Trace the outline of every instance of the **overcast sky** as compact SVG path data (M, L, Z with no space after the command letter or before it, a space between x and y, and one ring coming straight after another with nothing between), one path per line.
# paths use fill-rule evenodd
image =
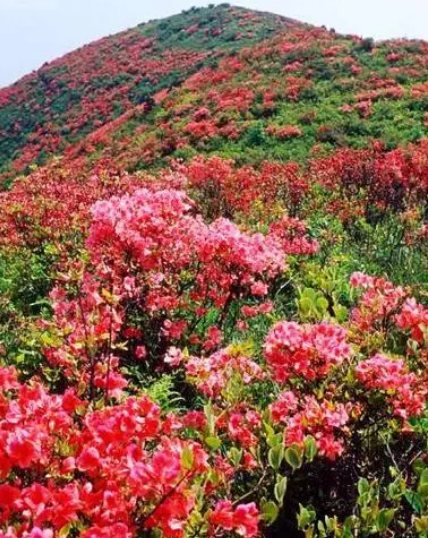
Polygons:
M126 29L144 21L177 13L194 5L203 6L216 1L189 0L0 0L0 87L7 85L44 63L95 39ZM325 25L338 31L383 39L393 37L411 37L428 39L428 0L234 0L234 4L261 10L270 11L318 25Z

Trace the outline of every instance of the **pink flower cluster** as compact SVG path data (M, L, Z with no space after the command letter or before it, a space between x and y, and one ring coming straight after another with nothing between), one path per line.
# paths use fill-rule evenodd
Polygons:
M393 408L395 414L403 419L407 419L413 416L420 415L424 410L427 393L427 389L424 382L413 373L409 371L403 359L394 360L381 354L378 354L367 360L361 361L356 368L356 377L366 388L384 392L388 401Z
M0 375L0 525L7 525L13 522L13 528L0 534L3 538L51 538L68 525L80 525L82 538L131 538L140 529L159 529L166 538L182 538L197 501L197 494L202 495L211 503L209 496L217 493L213 486L205 492L200 480L202 474L212 472L208 455L198 442L179 438L183 427L204 427L204 417L199 413L164 420L158 407L146 397L127 399L123 404L93 411L70 390L63 395L50 395L39 383L20 384L13 369L2 368ZM257 534L257 511L250 511L245 520L245 506L237 511L234 525L239 535L249 538ZM247 429L256 419L250 415L246 419ZM238 436L240 427L234 418L234 430ZM216 472L221 479L222 472L219 467ZM25 469L25 480L21 478Z
M382 278L369 276L360 272L356 272L351 275L350 283L352 287L365 290L359 302L359 305L352 312L352 319L360 330L371 332L380 324L384 324L397 310L406 296L406 291L400 286L396 287L390 282Z
M118 306L119 299L128 294L126 282L121 290L116 286L107 297L99 282L87 271L79 283L80 288L76 296L69 296L65 285L54 288L51 294L51 302L54 313L53 319L49 322L43 322L41 326L50 328L58 337L45 347L44 354L51 366L61 369L71 382L73 381L100 389L110 397L119 398L122 394L127 382L119 371L119 358L108 348L107 343L111 346L117 341L119 333L123 325L123 315Z
M276 324L267 335L264 346L264 355L269 365L273 370L276 381L283 382L296 377L309 381L326 376L333 367L340 364L351 355L351 349L346 340L348 332L342 327L324 322L317 324L300 324L293 322L284 321Z
M258 535L258 524L260 517L258 509L254 503L244 504L240 504L234 508L233 504L229 501L219 501L216 505L214 510L210 517L210 524L214 535L218 535L215 533L220 529L224 531L233 531L239 536L247 538L252 538Z
M272 224L269 229L269 234L278 240L282 246L282 247L288 254L311 255L316 253L319 249L319 243L314 239L309 238L307 234L308 230L306 224L302 221L298 219L285 216Z
M130 273L137 274L135 284L136 293L146 293L146 306L149 311L169 310L210 301L217 306L224 305L231 293L235 295L247 290L263 275L267 278L274 278L285 266L285 253L274 239L258 234L251 235L241 232L235 224L222 218L209 225L205 224L201 217L190 215L192 203L183 192L170 190L153 192L143 188L133 194L97 203L93 209L93 223L87 244L95 263L105 262L115 276L122 279ZM181 279L183 272L190 272L194 282L185 298Z
M408 298L404 303L399 314L397 314L395 319L398 327L405 330L410 330L412 339L420 343L424 343L427 336L428 326L428 309L420 304L413 298Z
M294 125L290 125L280 126L271 125L266 128L266 133L277 138L281 140L285 140L291 138L298 137L302 136L302 131L299 127Z
M259 365L252 360L244 356L233 354L229 348L225 348L218 351L207 358L203 358L191 357L186 364L186 373L188 377L193 380L196 386L202 393L211 398L217 398L221 397L223 391L228 389L230 381L238 378L246 385L258 380L263 379L265 374Z
M284 391L270 407L273 422L285 425L284 439L287 446L295 444L303 447L307 436L313 436L320 454L332 460L341 455L344 449L344 443L340 435L347 432L346 425L349 420L349 413L352 408L351 404L346 405L338 404L328 400L317 401L315 397L311 396L300 397L291 391Z
M216 424L219 429L225 431L229 437L229 439L236 442L243 447L248 449L257 447L259 441L258 438L262 424L260 413L252 409L247 408L245 404L239 404L238 406L218 419Z

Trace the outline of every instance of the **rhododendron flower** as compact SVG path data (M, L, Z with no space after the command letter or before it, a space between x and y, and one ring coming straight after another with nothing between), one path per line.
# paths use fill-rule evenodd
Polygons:
M176 321L166 320L163 326L163 333L171 339L178 339L182 336L186 329L188 324L185 320L180 320Z
M254 317L258 315L259 311L257 306L255 306L245 305L241 307L241 314L246 317Z
M265 296L268 292L268 286L264 282L258 281L251 286L251 293L254 295Z
M13 389L18 387L17 376L17 370L13 367L7 367L1 368L0 366L0 391L5 391Z
M7 454L13 464L21 468L28 468L40 460L42 453L42 443L43 435L42 431L32 434L25 429L21 428L17 428L7 436L6 444L5 446Z
M234 509L231 501L219 501L216 505L214 510L210 517L210 523L214 530L218 528L227 531L234 531L240 536L244 538L252 538L258 535L258 526L260 515L255 503L244 504L240 504Z
M400 312L395 316L396 323L399 328L411 331L411 337L419 343L423 343L428 333L428 309L417 303L414 298L408 298L404 303Z
M84 531L81 536L83 538L131 538L132 534L125 524L121 523L118 523L111 526L99 527L92 527Z
M168 364L173 367L176 367L180 365L183 360L183 354L181 350L175 347L170 347L167 351L166 356L165 354L164 362Z
M392 406L396 415L404 419L419 415L424 411L427 394L427 389L423 380L419 379L414 373L409 372L408 368L403 360L394 360L381 354L378 354L373 357L359 363L356 369L356 378L369 389L377 390L385 392L387 399Z
M229 531L233 529L234 525L234 515L233 506L231 501L225 500L227 501L218 501L214 510L210 517L210 523L215 527L220 527L225 530Z
M22 538L53 538L54 534L52 530L50 529L46 529L34 528L29 532L24 532L22 536Z
M137 346L135 350L135 357L140 360L145 358L147 354L147 350L146 350L145 346L141 345L139 346Z
M351 316L352 320L357 326L360 331L373 332L376 328L376 324L380 323L383 324L388 317L395 313L406 295L406 291L401 286L397 287L385 279L377 277L372 277L360 272L355 272L351 277L350 282L353 287L361 288L365 290L359 302L357 307L352 310Z
M231 412L228 418L228 423L227 428L230 439L238 442L243 447L248 449L257 445L258 440L256 434L260 428L261 424L261 418L259 414L252 410L240 410L238 409ZM218 427L222 427L219 423Z
M272 224L269 228L269 236L279 243L287 254L293 254L308 255L315 254L319 249L319 243L314 239L310 239L307 234L307 228L306 224L298 219L285 216Z
M207 339L204 344L204 349L208 351L213 349L218 346L221 342L223 337L222 331L217 327L215 326L211 326L207 331Z
M207 419L204 412L198 411L189 411L186 415L182 417L182 422L185 427L192 428L200 431L204 430L207 424Z
M337 404L331 401L325 400L318 402L313 396L305 396L300 402L291 391L286 391L280 395L279 399L270 406L271 415L274 422L279 422L285 425L284 438L286 445L298 444L303 447L307 435L313 435L320 454L330 459L334 459L343 453L344 447L343 441L340 435L346 432L346 425L349 420L349 415L352 405Z
M249 326L247 322L241 319L239 320L237 320L236 325L237 330L241 331L239 332L244 332L248 330L249 328Z
M269 365L273 370L275 378L279 383L295 377L312 381L328 374L331 368L342 363L351 353L351 349L346 340L347 334L345 329L337 325L333 325L325 322L314 325L283 321L276 324L270 331L265 341L264 348L264 355Z
M77 461L77 465L80 470L86 472L98 471L101 464L101 460L99 451L94 447L86 447L80 455Z
M207 396L214 398L220 397L223 390L227 389L230 380L235 379L239 377L245 385L264 378L264 373L258 364L246 357L233 352L231 348L226 348L218 351L207 358L190 357L189 361L186 364L186 371L187 375L195 384L197 388Z

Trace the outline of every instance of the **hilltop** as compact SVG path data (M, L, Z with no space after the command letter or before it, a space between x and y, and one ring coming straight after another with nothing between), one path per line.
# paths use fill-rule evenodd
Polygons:
M365 148L374 140L381 140L389 149L422 139L426 133L427 88L427 44L421 41L389 41L376 44L371 40L342 35L275 15L222 5L210 8L196 8L164 20L151 22L91 44L50 63L0 92L0 177L8 181L20 173L28 174L32 166L46 164L63 155L72 160L79 156L79 165L107 159L131 171L165 165L171 158L186 158L201 152L255 162L267 158L306 161L314 148L327 151L339 147Z
M275 35L280 31L298 27L299 23L277 16L224 5L208 9L196 8L163 20L150 22L116 35L102 39L43 66L39 69L11 86L0 91L0 168L7 169L18 159L18 170L33 163L42 164L52 154L59 154L71 144L142 103L152 103L154 96L163 90L170 90L180 85L194 73L217 64L220 58Z

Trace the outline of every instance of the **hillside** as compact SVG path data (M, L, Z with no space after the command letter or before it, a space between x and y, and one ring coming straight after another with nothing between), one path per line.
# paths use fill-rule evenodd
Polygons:
M169 157L188 157L200 151L241 159L244 153L250 163L264 158L306 160L314 146L329 149L340 146L365 147L374 139L384 141L388 148L423 138L426 133L426 112L427 44L415 41L391 41L374 45L371 41L314 28L280 17L220 5L214 9L195 9L162 21L153 22L92 44L49 64L10 87L0 91L0 177L7 179L64 153L85 153L90 163L107 156L115 162L121 158L126 168L137 169L165 163ZM252 152L242 151L250 145Z
M161 21L151 22L91 44L48 64L9 87L0 91L0 168L7 169L18 159L14 167L19 170L33 163L42 164L50 154L60 154L66 147L138 105L149 103L158 92L176 87L197 71L216 64L224 54L229 54L273 36L281 30L296 27L297 23L278 16L255 13L245 9L220 6L209 10L194 9Z
M41 67L0 93L0 538L428 538L428 43L417 40L374 41L270 14L222 4L189 10L97 41Z

